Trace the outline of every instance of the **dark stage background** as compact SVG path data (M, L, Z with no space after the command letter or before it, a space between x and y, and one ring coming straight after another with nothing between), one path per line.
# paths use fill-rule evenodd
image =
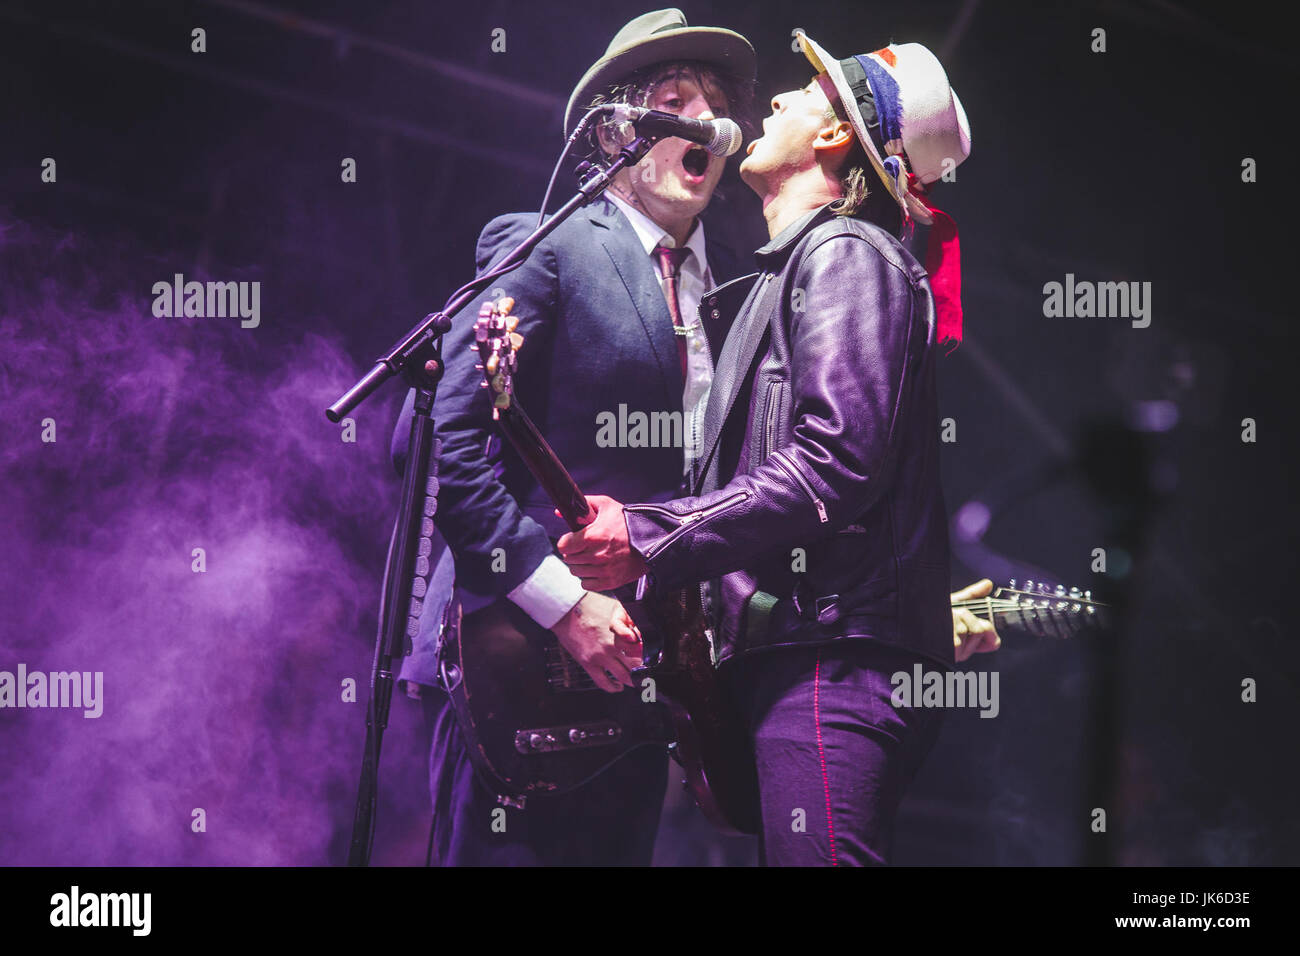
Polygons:
M471 275L477 230L495 214L539 206L571 86L642 3L190 2L0 2L0 517L0 669L104 671L104 716L66 710L0 710L0 862L11 864L328 864L346 857L379 584L398 482L386 455L400 390L392 387L356 412L356 442L347 444L322 411L393 340ZM1292 200L1294 54L1267 6L1161 3L944 3L687 3L691 24L728 26L749 36L759 54L759 101L808 81L808 65L789 45L796 26L844 57L895 41L923 41L940 56L971 117L973 156L935 197L962 224L967 340L941 363L941 415L955 419L957 441L943 445L948 508L1008 497L978 546L955 535L954 586L1007 571L1105 592L1132 582L1135 617L1121 635L1117 796L1107 815L1119 862L1133 864L1296 864L1300 859L1294 731L1300 670L1285 602L1295 584ZM958 710L904 806L896 857L903 864L1060 864L1080 861L1093 835L1083 788L1090 735L1088 641L1045 641L1008 633L1001 651L971 664L1001 671L1001 712L995 720ZM1083 423L1139 411L1172 427L1149 434L1162 506L1151 510L1147 551L1131 568L1110 533L1111 514L1072 465L1054 485L1031 491L1035 473L1072 457ZM427 835L424 733L416 704L398 696L384 756L377 863L422 863ZM153 318L151 286L172 277L261 282L261 321ZM1066 277L1151 282L1151 320L1044 317L1043 285ZM656 858L662 863L751 862L750 843L717 838L672 786ZM765 239L756 203L733 165L705 222L743 248ZM1124 496L1135 484L1124 447L1107 438L1087 458L1110 466ZM191 53L192 28L206 29L207 53ZM1092 572L1093 548L1107 548L1108 573ZM356 159L357 182L341 183L342 158ZM1258 702L1241 701L1244 679L1257 681ZM1257 161L1258 182L1242 182L1246 157ZM1242 441L1243 418L1256 420L1257 441ZM57 181L41 181L45 157L56 160ZM1106 53L1091 52L1097 27L1106 30Z

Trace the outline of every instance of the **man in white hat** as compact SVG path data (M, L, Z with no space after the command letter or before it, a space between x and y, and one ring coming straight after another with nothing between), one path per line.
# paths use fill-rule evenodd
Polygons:
M628 499L649 500L680 494L703 398L726 327L692 321L704 290L735 275L735 257L707 237L700 219L722 174L724 161L681 139L663 139L637 167L623 171L605 197L575 214L539 245L525 264L501 279L487 297L512 296L525 343L514 389L580 486L615 487ZM565 529L544 493L495 433L472 346L476 303L465 310L444 343L446 367L433 415L442 445L437 529L450 547L430 557L434 567L414 647L400 674L410 693L421 696L432 730L431 787L434 804L433 854L440 865L649 864L667 782L667 757L663 748L635 749L589 783L567 794L530 796L524 806L506 805L475 776L462 731L438 682L437 625L453 593L464 609L467 636L476 612L503 608L528 615L539 632L550 630L604 691L638 694L629 670L639 662L640 648L617 630L618 599L584 587L555 554L554 541ZM689 26L680 10L665 9L640 16L623 27L574 89L565 117L566 136L595 102L622 102L705 120L744 109L753 92L754 53L746 38L726 29ZM598 419L622 406L641 413L678 415L686 424L681 445L610 447L599 440ZM480 272L492 266L536 227L536 213L500 216L484 227L476 254ZM627 131L601 124L587 147L614 153ZM413 402L410 397L394 432L393 453L401 471Z
M893 674L944 673L954 665L954 621L949 608L947 523L940 485L935 365L940 342L961 335L956 230L928 199L928 186L969 154L970 136L964 111L935 56L919 44L902 44L840 61L801 34L802 49L818 73L807 86L775 96L761 137L751 143L740 174L761 199L771 241L755 253L761 273L739 294L728 289L705 295L704 310L728 314L743 297L718 362L705 416L700 478L691 496L664 503L623 506L613 498L592 496L596 520L559 541L560 554L588 588L607 589L647 574L655 587L670 589L707 581L719 669L747 725L758 774L762 858L769 864L872 864L889 859L894 816L904 790L936 740L943 709L895 705ZM930 226L924 267L898 239L916 220Z

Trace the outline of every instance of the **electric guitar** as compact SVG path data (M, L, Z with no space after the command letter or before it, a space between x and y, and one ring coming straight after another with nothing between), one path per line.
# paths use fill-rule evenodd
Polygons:
M631 751L643 746L667 747L685 770L686 783L700 809L719 829L746 834L758 831L756 776L748 745L718 686L698 589L638 597L634 586L615 593L643 635L643 666L632 671L638 686L613 694L602 691L555 637L507 600L464 616L449 606L441 645L442 671L474 766L503 803L522 806L530 795L565 793L583 784ZM556 506L568 526L575 531L588 521L589 507L583 493L519 403L512 386L522 341L509 297L484 305L475 327L476 343L497 426Z
M454 603L449 607L441 647L441 670L476 770L503 803L523 807L529 795L566 793L591 779L629 752L643 746L666 746L685 771L684 783L705 816L722 831L753 834L758 831L757 777L747 736L719 685L699 588L691 588L665 595L639 595L625 588L616 594L643 635L644 665L631 673L640 685L611 695L601 689L553 636L507 600L462 617ZM483 305L476 326L475 342L497 425L553 502L569 528L576 531L590 519L587 498L521 406L512 388L522 342L510 297ZM1004 629L1020 629L1041 637L1068 637L1102 623L1103 606L1089 592L1013 581L985 597L954 603Z

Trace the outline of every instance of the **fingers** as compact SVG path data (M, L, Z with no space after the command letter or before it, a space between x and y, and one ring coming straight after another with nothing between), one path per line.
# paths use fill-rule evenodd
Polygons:
M621 568L597 561L589 562L581 560L574 560L564 557L565 562L573 574L580 579L585 589L589 591L605 592L614 590L622 585L636 580L639 575L626 577Z
M950 594L950 601L955 602L986 596L992 592L993 583L990 579L984 578Z
M959 631L954 628L954 648L955 658L958 663L965 661L974 653L973 647L978 639L971 636L969 632L964 627Z
M601 508L609 503L613 503L613 499L606 496L598 495L591 495L586 497L589 508L588 514L579 520L585 526L595 521Z
M577 518L580 525L585 526L595 521L599 511L600 502L610 502L613 500L603 496L587 496L587 501L589 510L587 514ZM558 509L554 509L554 514L559 518L564 518Z
M595 591L590 591L551 629L559 643L586 672L597 687L606 692L616 693L635 684L628 667L640 665L639 633L619 601Z
M642 639L638 629L634 625L626 626L616 623L612 627L615 638L615 647L623 662L630 668L638 667L642 665L643 647Z
M625 689L622 685L601 667L597 664L592 664L583 667L587 672L599 689L607 693L618 693Z
M606 567L598 577L601 591L613 591L637 580L641 576L638 574L625 573L619 568L612 568Z
M954 647L956 661L960 663L977 653L986 653L999 649L1002 640L991 623L975 616L966 609L957 608L953 609ZM978 588L990 582L986 580L969 587Z
M591 540L587 534L587 528L585 527L575 532L569 532L560 537L557 542L557 549L568 564L575 560L585 564L595 563L597 550L600 546L599 542Z
M1001 645L1001 638L992 628L979 632L959 635L954 631L954 648L955 658L958 663L963 662L978 653L988 653L998 650Z
M957 608L952 611L954 630L954 634L959 637L964 637L969 634L981 633L983 622L968 610Z
M611 620L611 629L614 633L616 638L630 641L637 644L641 643L641 634L637 626L624 607L620 604L616 610Z
M581 525L586 525L595 519L598 510L593 506L589 497L588 502L589 510L587 514L579 517L577 519ZM552 509L555 516L562 519L564 517L558 509Z
M574 540L567 541L562 537L557 543L557 548L566 564L577 574L592 573L601 566L601 559L598 555L582 550L583 546L581 539L574 536Z
M971 647L970 654L991 652L999 648L1001 644L1001 637L997 633L991 622L978 618L973 618L973 622L969 628L970 635L964 642Z
M602 690L611 693L616 693L635 685L627 665L613 656L601 655L586 666L587 671Z

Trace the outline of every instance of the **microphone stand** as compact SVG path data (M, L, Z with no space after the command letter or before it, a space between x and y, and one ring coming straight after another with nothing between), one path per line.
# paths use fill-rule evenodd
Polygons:
M427 315L411 331L378 359L373 367L325 411L330 421L337 423L395 375L403 375L416 393L399 509L389 550L366 718L366 739L347 865L368 866L371 858L375 826L380 751L389 716L394 682L393 661L407 654L407 637L416 637L421 605L427 584L428 556L419 554L420 540L432 535L432 518L437 506L437 450L431 413L442 373L441 340L457 314L496 279L523 264L535 247L578 209L602 195L619 171L640 161L658 138L655 134L638 135L603 168L586 163L579 165L580 186L577 193L495 266L460 289L439 312Z

